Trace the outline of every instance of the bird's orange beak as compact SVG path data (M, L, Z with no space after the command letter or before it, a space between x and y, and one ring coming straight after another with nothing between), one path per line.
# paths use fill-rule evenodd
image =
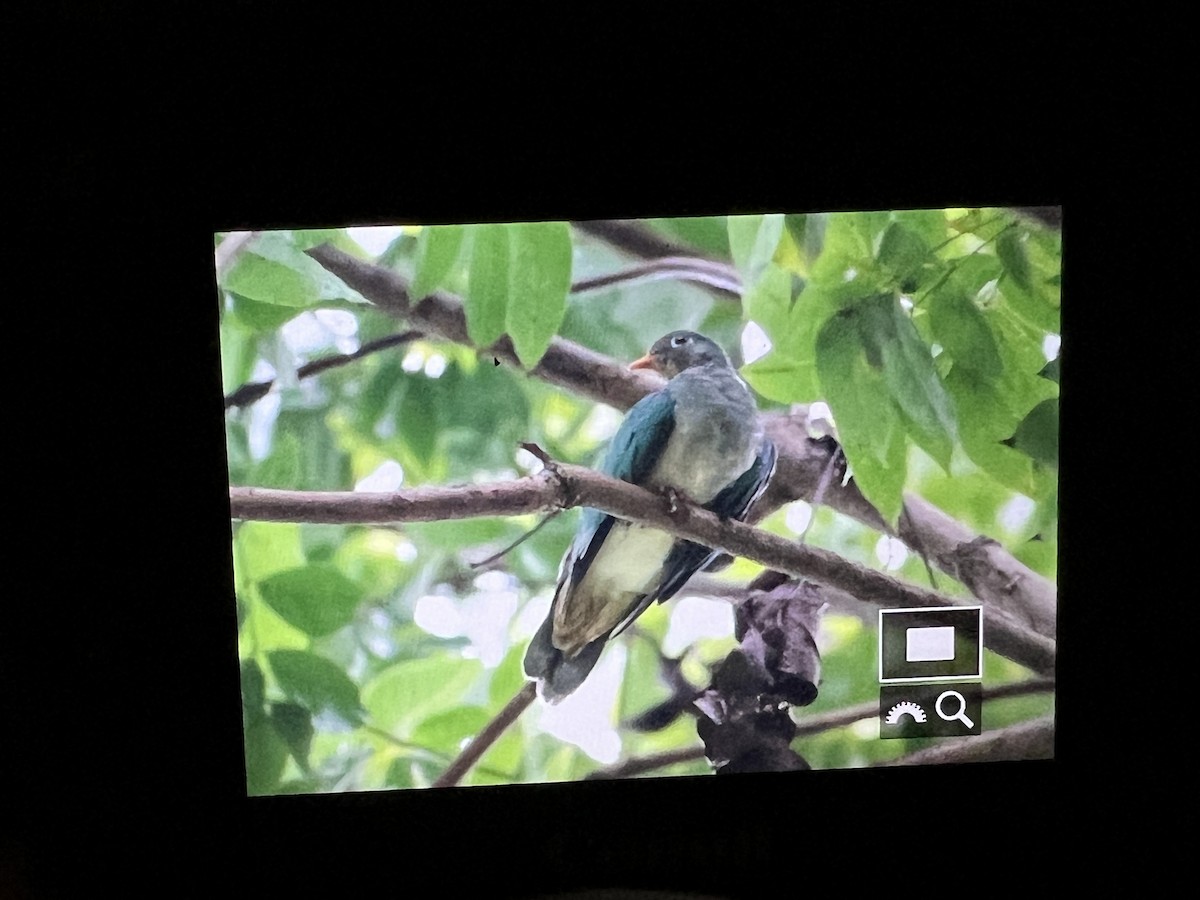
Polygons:
M648 369L658 371L658 365L652 355L647 354L633 362L627 367L632 370L641 369Z

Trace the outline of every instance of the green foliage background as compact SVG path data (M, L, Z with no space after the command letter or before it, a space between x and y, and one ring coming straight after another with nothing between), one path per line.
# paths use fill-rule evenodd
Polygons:
M770 337L771 351L740 369L766 410L825 400L862 492L894 523L904 490L917 492L1051 580L1056 574L1058 377L1046 351L1059 331L1061 237L998 208L650 220L650 228L736 266L746 286L741 305L679 281L634 282L572 296L571 281L620 270L630 259L566 223L406 227L376 260L412 280L415 296L440 288L464 298L470 337L482 347L508 333L523 365L532 369L556 333L626 363L668 330L690 328L717 339L741 366L741 330L752 320ZM514 594L507 653L497 665L485 665L467 637L438 638L413 621L419 598L439 594L464 610L491 597L469 566L528 531L534 517L450 521L389 528L234 522L233 537L249 792L253 794L403 788L427 785L520 687L526 638L515 628L527 603L548 598L578 513L562 515L502 560L504 591ZM617 418L598 413L595 405L459 345L424 340L368 356L310 379L295 378L298 364L336 352L332 344L299 352L283 335L286 323L323 309L349 313L334 324L359 343L405 330L302 253L326 240L362 259L372 258L344 229L259 234L219 274L223 379L226 393L273 370L278 382L269 399L226 413L230 484L345 491L389 461L402 466L404 486L509 479L524 473L516 459L518 441L536 441L557 459L592 464ZM574 780L602 767L582 750L542 732L529 712L483 756L464 784ZM822 624L823 680L816 704L794 714L799 719L877 698L874 625L834 610ZM683 591L673 603L653 608L622 638L624 670L611 721L620 724L667 697L658 650ZM795 747L815 768L865 765L910 751L921 741L879 741L873 720L796 740ZM878 532L822 507L814 516L805 540L876 568ZM622 759L700 744L686 715L657 733L620 729ZM735 643L731 634L699 639L684 658L684 673L699 686ZM1052 698L1040 693L987 704L988 729L1038 716L1052 708ZM986 653L985 680L994 685L1029 676L1019 665ZM912 553L895 575L928 585L923 563ZM701 759L658 769L653 774L706 774L711 768ZM761 569L740 559L721 577L742 585ZM785 508L766 518L761 527L792 537ZM942 575L939 590L966 594Z

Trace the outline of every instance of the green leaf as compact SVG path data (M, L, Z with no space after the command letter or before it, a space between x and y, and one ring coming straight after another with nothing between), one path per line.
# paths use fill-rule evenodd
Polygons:
M564 222L520 223L510 226L509 249L510 258L508 297L505 324L518 358L526 368L533 368L541 358L563 321L571 281L572 259L572 245L569 225Z
M236 292L229 291L232 301L232 312L236 322L252 333L261 334L275 331L298 314L298 310L292 306L260 302Z
M299 485L302 477L301 448L298 438L292 433L286 431L275 437L270 455L252 469L251 482L256 486L271 488L294 488Z
M929 348L921 339L907 314L892 296L882 295L863 303L855 310L868 361L878 358L888 390L909 425L908 431L916 442L948 470L957 432L953 401L937 374Z
M259 583L258 588L263 600L288 623L314 637L320 637L333 633L350 622L362 597L359 587L330 564L314 564L277 573Z
M618 714L620 721L627 722L669 698L671 692L661 677L661 663L658 649L651 641L635 639L628 642L625 667L618 695Z
M1059 418L1058 399L1047 399L1036 406L1022 421L1011 439L1005 443L1026 454L1036 461L1055 468L1058 462Z
M858 280L870 284L874 283L874 238L888 225L889 213L862 212L829 213L821 253L811 267L812 279L831 288L845 283L847 269L856 269Z
M397 407L396 430L406 445L423 465L428 465L435 454L440 433L439 422L441 405L436 382L419 374L406 375L402 383L404 387L403 394Z
M898 211L893 214L893 218L918 236L930 250L934 251L950 237L945 211L941 209L911 210Z
M890 224L883 235L877 257L879 264L892 273L897 284L906 292L914 291L921 281L929 275L921 270L925 262L931 259L930 249L919 235L899 222Z
M224 288L255 303L283 306L291 310L289 315L295 315L295 311L313 304L316 298L313 284L306 275L284 264L244 250L237 258L224 280Z
M1016 229L1009 229L1002 233L996 240L996 252L1010 277L1023 289L1027 291L1031 289L1030 265L1024 246Z
M282 435L291 434L295 438L299 453L300 472L299 480L291 486L303 490L344 490L350 477L350 460L329 426L327 409L320 408L312 409L295 408L291 409L285 407L278 415L275 425L275 439L279 440Z
M1011 435L1016 422L1008 408L1009 398L993 379L986 379L970 369L955 366L947 376L946 385L954 398L958 414L959 434L963 448L972 461L999 482L1030 497L1038 497L1031 458L1001 443Z
M1058 357L1048 362L1039 373L1040 376L1056 383L1060 383L1060 369L1061 365L1060 361L1061 357Z
M834 316L821 328L816 341L816 366L822 389L836 421L840 440L860 489L890 522L895 522L902 505L902 492L906 473L905 428L880 368L868 362L867 350L860 336L856 312L851 310Z
M245 757L247 773L247 792L251 795L260 795L272 793L277 786L284 767L289 750L288 746L269 719L265 715L249 723L245 732Z
M462 739L475 736L491 720L486 709L476 706L465 706L437 713L425 719L412 733L411 742L433 750L457 754Z
M823 248L825 230L828 222L828 214L813 213L811 214L788 214L784 215L785 232L795 246L796 256L791 268L808 278L813 263L820 255Z
M247 583L259 581L281 571L303 565L305 561L303 551L299 525L292 523L275 523L250 521L241 523L238 527L234 543L235 565L240 579L245 579Z
M772 342L772 348L765 356L741 368L741 374L753 388L763 396L784 403L816 401L821 395L815 367L814 346L817 331L837 306L833 298L814 285L809 284L797 295L793 294L792 274L771 263L756 284L747 291L743 301L746 318L759 324Z
M291 703L272 703L269 716L271 723L279 735L283 739L296 762L305 773L309 770L308 757L314 732L310 712L302 706Z
M277 650L267 655L270 667L281 690L291 699L301 704L315 715L330 709L348 723L357 725L361 720L361 707L358 688L345 672L332 662L311 652L298 650Z
M412 282L411 294L414 299L423 298L444 284L459 256L466 230L464 226L458 225L424 226L418 238L415 267L415 276Z
M1044 291L1036 288L1028 290L1011 278L1001 282L1000 290L1008 306L1030 324L1046 332L1058 332L1060 328L1060 309L1050 301Z
M472 226L472 244L467 292L464 301L469 337L480 347L490 346L504 333L509 293L509 232L507 226L498 224Z
M361 303L365 302L361 296L323 268L296 246L288 232L268 232L257 237L241 252L225 277L223 287L252 301L296 308L313 307L324 301L345 300Z
M242 660L240 665L243 705L248 720L261 716L265 707L265 685L263 673L255 660L251 659Z
M468 689L484 669L478 660L443 655L402 662L387 668L363 688L363 702L377 727L404 735L408 734L415 725L432 715L457 706Z
M971 299L954 285L947 285L930 297L928 304L931 326L936 339L957 365L973 370L986 378L1001 374L1002 364L996 340L985 317Z
M763 272L775 253L784 229L784 216L780 214L729 216L727 222L730 251L736 266L741 271L745 284L752 285Z
M789 336L789 315L793 307L792 276L789 272L770 262L764 269L761 275L744 293L742 302L744 318L755 322L763 329L774 345L782 342Z

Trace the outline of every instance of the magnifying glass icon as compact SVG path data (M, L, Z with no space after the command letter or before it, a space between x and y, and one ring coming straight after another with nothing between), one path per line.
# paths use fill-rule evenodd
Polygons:
M974 723L966 714L966 701L962 694L956 691L948 690L939 695L935 704L935 708L939 716L946 721L961 720L969 729L974 727ZM959 706L957 711L952 714L948 714L942 710L942 704L948 697L957 699Z

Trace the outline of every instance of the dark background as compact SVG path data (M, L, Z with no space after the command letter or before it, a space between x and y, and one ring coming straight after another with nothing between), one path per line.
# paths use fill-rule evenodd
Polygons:
M1110 801L1118 784L1093 725L1104 701L1090 689L1118 643L1114 587L1100 569L1097 430L1117 397L1107 389L1105 334L1113 335L1115 303L1093 270L1094 195L1067 202L1064 186L1073 157L1056 103L1062 78L1056 52L1021 34L1020 51L956 74L948 49L902 90L892 76L899 48L838 39L847 56L812 56L813 34L755 35L744 61L722 45L696 45L693 60L662 57L670 32L587 55L567 32L485 64L472 50L413 56L425 33L394 32L377 47L333 46L337 10L308 19L307 44L274 33L284 11L117 18L73 4L46 15L36 31L41 59L10 133L29 154L9 180L34 189L28 217L7 223L32 245L12 257L31 282L9 296L11 339L29 361L14 365L9 418L31 455L15 485L23 543L10 545L35 594L16 590L5 627L7 780L0 873L16 896L60 896L102 886L157 886L173 897L259 889L424 894L469 886L473 895L532 896L581 887L653 887L741 897L801 893L807 879L845 879L841 891L883 876L891 835L880 827L887 797L913 792L949 795L976 812L971 854L995 886L1017 891L1037 867L1065 873L1114 833L1089 812L1100 780ZM249 799L245 798L212 253L213 230L376 223L589 218L874 208L1063 204L1065 236L1058 733L1055 761L486 789ZM365 103L362 57L388 62ZM963 839L922 822L930 848ZM767 78L759 61L785 63Z

